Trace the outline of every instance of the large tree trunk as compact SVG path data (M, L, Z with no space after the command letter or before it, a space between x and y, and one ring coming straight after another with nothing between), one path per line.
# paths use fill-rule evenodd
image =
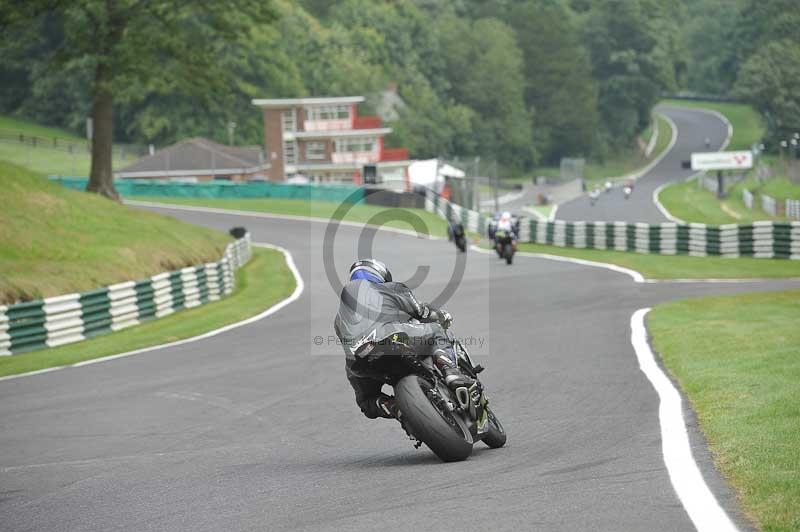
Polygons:
M119 196L113 184L112 163L113 104L113 97L110 87L109 73L108 66L102 63L98 63L95 74L92 110L93 126L90 178L86 190L97 193L114 200L119 200Z

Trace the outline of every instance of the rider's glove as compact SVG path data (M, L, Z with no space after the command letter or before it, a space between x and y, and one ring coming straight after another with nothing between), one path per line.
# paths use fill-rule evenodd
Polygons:
M447 329L451 327L453 322L452 315L446 310L442 308L437 311L439 319L439 323L443 328Z

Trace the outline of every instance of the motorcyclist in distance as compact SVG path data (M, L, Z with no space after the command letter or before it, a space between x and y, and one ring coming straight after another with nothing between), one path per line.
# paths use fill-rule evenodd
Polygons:
M518 231L518 226L515 222L510 212L504 210L501 214L497 222L496 231L505 231L513 234L513 238L516 239Z
M359 375L359 367L380 356L392 356L382 351L389 351L390 341L398 338L420 356L432 356L434 363L445 376L445 383L452 389L471 386L475 381L463 374L458 368L456 356L444 330L452 324L452 317L447 311L418 301L410 289L404 283L392 282L392 274L382 262L371 258L356 260L350 267L349 281L342 289L339 308L334 323L335 334L341 340L346 356L345 370L349 381L355 392L356 403L367 418L398 418L398 411L393 397L381 393L384 381ZM421 323L411 322L412 317Z

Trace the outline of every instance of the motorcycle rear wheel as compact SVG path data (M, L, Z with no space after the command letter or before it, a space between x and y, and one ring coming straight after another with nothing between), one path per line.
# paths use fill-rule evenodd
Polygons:
M472 438L467 427L460 423L452 412L434 404L428 396L425 390L433 387L430 382L416 375L408 375L400 380L394 387L395 397L400 410L403 422L415 437L422 441L442 460L446 462L461 461L469 457L472 451ZM466 428L468 434L463 434Z
M506 244L504 248L504 251L503 256L505 259L508 265L512 264L513 258L513 249L511 244Z

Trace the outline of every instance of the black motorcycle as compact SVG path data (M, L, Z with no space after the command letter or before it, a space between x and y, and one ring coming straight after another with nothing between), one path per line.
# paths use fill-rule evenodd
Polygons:
M465 232L463 224L459 223L453 225L451 231L451 239L454 240L456 247L463 253L465 253L467 248L467 241Z
M499 230L495 232L495 249L499 257L505 259L507 264L512 264L516 246L516 240L514 234L509 231Z
M406 433L418 449L424 442L442 461L448 462L464 460L469 457L476 442L482 441L491 448L499 448L505 444L507 436L503 427L489 406L489 400L477 375L485 368L474 364L460 341L456 340L448 329L447 335L457 355L460 370L476 382L470 387L461 387L453 391L445 384L444 376L433 362L430 356L422 357L414 353L413 348L396 335L385 341L368 346L352 369L359 376L382 380L394 387L394 394L400 413L399 420Z

